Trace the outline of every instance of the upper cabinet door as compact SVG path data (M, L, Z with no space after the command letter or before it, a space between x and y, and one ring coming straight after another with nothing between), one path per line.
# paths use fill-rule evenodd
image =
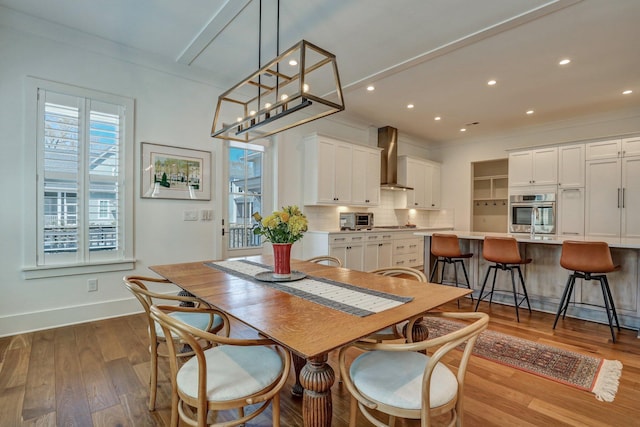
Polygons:
M365 204L376 206L380 203L380 176L381 162L380 157L381 155L379 150L372 150L367 153L366 170Z
M532 185L532 176L533 172L532 167L532 163L533 153L530 151L525 151L521 152L509 153L509 162L508 181L510 186L528 186Z
M633 138L629 138L623 139L621 144L622 152L623 157L640 156L640 137Z
M620 157L621 153L621 139L616 139L614 140L600 141L586 144L586 160L596 160L605 159L616 158Z
M532 165L533 174L532 175L532 180L534 185L553 185L557 184L558 151L557 147L552 147L550 148L533 150Z
M317 202L324 203L333 203L336 197L335 190L335 169L336 145L329 141L319 140L317 147L317 164L322 166L317 169L317 175L316 179L317 187Z
M440 166L436 165L429 165L430 183L430 193L429 200L426 201L430 204L426 207L434 208L432 209L440 208L441 204L441 170Z
M348 145L339 144L336 146L335 169L335 185L336 203L350 205L352 196L352 148Z
M557 183L558 151L556 146L550 148L546 148L510 153L509 158L509 186L555 185Z
M562 188L580 188L585 186L585 144L576 144L576 145L564 146L559 147L558 158L559 165L558 170L558 186Z

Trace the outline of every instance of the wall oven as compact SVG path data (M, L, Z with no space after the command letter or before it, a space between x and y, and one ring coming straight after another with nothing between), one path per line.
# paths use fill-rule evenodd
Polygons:
M556 230L556 193L546 193L544 194L523 194L510 196L510 201L509 205L510 211L510 227L509 232L514 233L549 234L555 234Z

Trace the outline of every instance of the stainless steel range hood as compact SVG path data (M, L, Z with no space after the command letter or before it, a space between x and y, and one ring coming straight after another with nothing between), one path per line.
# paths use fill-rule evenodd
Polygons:
M413 188L398 184L397 175L397 167L398 131L397 129L389 126L378 128L378 147L383 149L381 156L381 189L390 190L397 190L402 191L409 190L413 190Z

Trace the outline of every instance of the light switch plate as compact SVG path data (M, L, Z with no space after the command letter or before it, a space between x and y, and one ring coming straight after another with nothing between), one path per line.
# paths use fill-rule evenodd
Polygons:
M198 212L195 210L187 210L183 212L183 220L186 221L197 221L198 219Z

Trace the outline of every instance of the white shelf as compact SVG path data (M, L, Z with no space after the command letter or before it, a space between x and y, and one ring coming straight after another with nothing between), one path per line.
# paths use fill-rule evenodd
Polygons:
M492 176L488 176L474 177L473 197L474 201L483 200L506 200L508 196L508 175L494 175Z

